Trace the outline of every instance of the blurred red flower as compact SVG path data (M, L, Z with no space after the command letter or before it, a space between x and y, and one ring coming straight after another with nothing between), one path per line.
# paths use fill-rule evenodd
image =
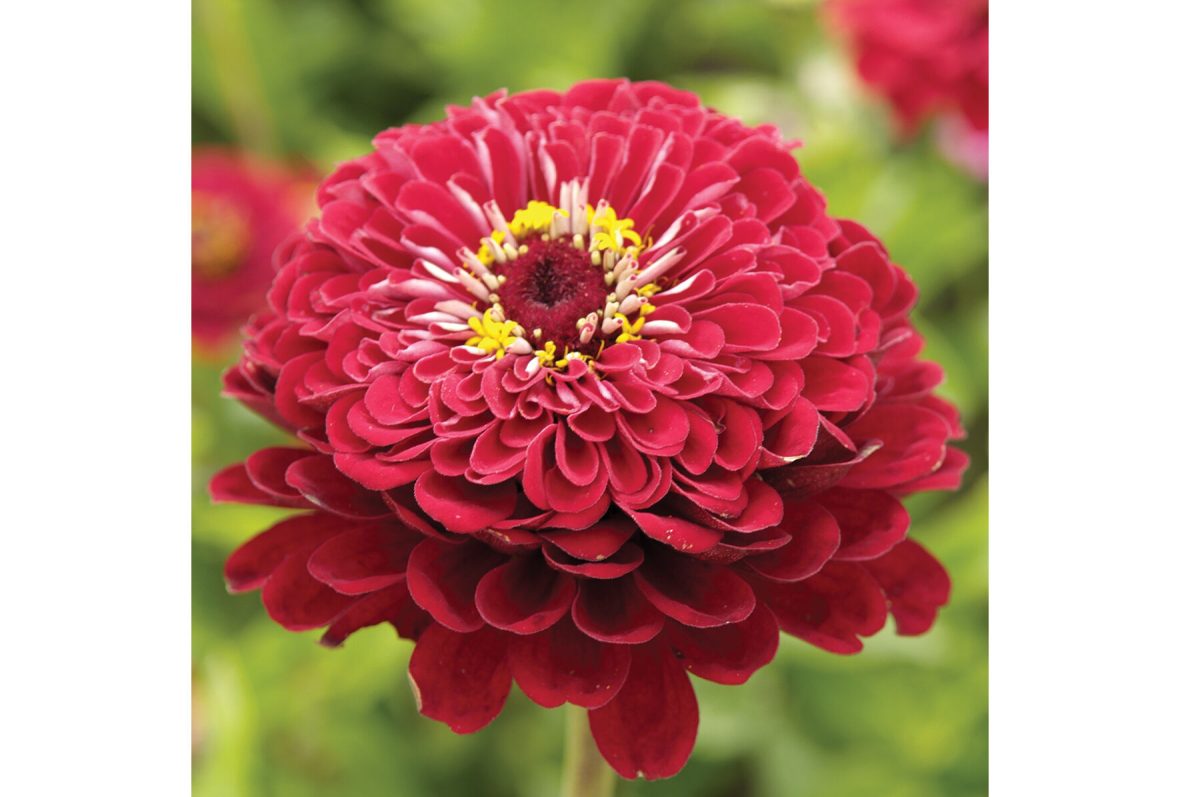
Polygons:
M538 704L585 706L599 751L622 776L669 777L685 764L695 740L699 709L687 673L729 685L743 682L775 656L780 629L832 652L856 653L892 612L900 634L925 632L948 597L949 579L937 560L910 539L902 494L957 486L967 458L946 442L963 434L954 408L931 395L942 369L915 359L921 344L907 317L917 295L911 281L863 227L831 218L774 127L751 128L702 106L695 96L659 83L584 82L565 92L498 93L449 110L446 121L381 132L372 153L340 166L319 188L320 217L281 249L268 312L253 321L243 360L226 375L226 391L303 440L304 448L267 448L215 476L214 498L309 510L275 525L234 552L225 569L231 590L260 589L268 614L289 630L327 627L322 642L337 646L358 628L387 621L416 644L409 668L421 711L463 734L484 727L501 711L513 680Z
M311 195L314 181L298 173L254 159L233 149L201 148L192 152L192 329L194 339L205 348L215 348L231 339L249 315L265 307L265 294L274 274L272 255L279 244L302 224L312 206Z
M988 0L829 0L828 7L834 25L846 34L856 59L859 74L866 83L887 98L901 127L910 134L926 118L942 115L960 118L975 132L988 131Z

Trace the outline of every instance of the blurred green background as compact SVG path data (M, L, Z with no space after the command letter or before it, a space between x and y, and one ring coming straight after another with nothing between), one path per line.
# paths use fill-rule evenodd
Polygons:
M955 584L951 602L929 635L898 638L889 626L854 657L836 657L784 636L778 658L741 687L721 687L694 678L702 710L696 752L681 775L664 782L620 782L618 795L892 797L986 794L987 784L987 188L943 159L929 133L897 142L886 110L858 85L845 51L820 22L818 5L812 1L634 0L568 4L519 0L195 0L193 7L193 142L232 144L266 156L313 163L321 172L368 149L371 135L389 125L440 118L446 105L499 89L562 88L597 75L663 80L699 93L705 103L753 124L769 121L806 145L797 155L806 174L826 195L833 213L865 221L922 288L917 324L927 339L927 354L947 369L942 394L958 402L971 435L964 444L974 460L961 492L912 499L913 533L945 563ZM215 470L283 437L247 410L218 396L220 371L237 357L236 346L219 355L197 355L193 371L193 553L194 793L200 797L336 795L550 797L558 791L564 715L534 706L514 687L504 714L485 730L464 738L417 714L404 671L411 647L385 626L360 631L341 650L323 650L312 634L287 633L268 620L255 595L229 596L220 569L229 551L279 516L273 509L209 504L204 485Z

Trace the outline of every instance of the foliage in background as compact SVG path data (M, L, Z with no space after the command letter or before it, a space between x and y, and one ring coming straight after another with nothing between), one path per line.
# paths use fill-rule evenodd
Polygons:
M815 3L798 0L612 0L604 5L503 0L345 0L194 0L194 142L229 142L266 156L313 163L320 172L367 149L372 135L386 126L437 119L444 107L496 89L563 88L586 77L609 76L664 80L699 93L707 104L752 123L771 122L805 143L797 156L808 178L824 192L834 213L864 221L922 287L917 319L930 355L947 369L943 393L960 405L970 437L964 445L974 460L961 493L910 500L914 535L945 563L955 583L951 603L927 636L902 639L885 630L856 657L838 657L784 636L777 660L736 689L693 679L703 710L696 752L683 774L666 782L621 782L617 794L693 797L952 797L986 794L987 746L986 520L987 516L987 189L942 159L929 133L902 144L893 140L887 112L857 85L847 55L819 22ZM204 487L213 471L283 437L238 404L218 397L220 370L237 357L232 349L220 357L196 357L193 373L193 540L194 784L197 797L338 795L548 797L557 794L563 729L556 715L535 707L514 688L508 710L486 730L462 738L417 714L405 672L411 646L385 626L361 631L339 651L321 649L315 636L287 633L270 622L252 595L229 596L220 572L227 553L281 512L259 507L210 505Z

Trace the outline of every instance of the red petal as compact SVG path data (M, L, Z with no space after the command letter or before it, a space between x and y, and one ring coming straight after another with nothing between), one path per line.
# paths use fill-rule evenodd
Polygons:
M818 572L825 563L837 552L841 539L839 527L833 515L818 503L790 501L785 501L785 516L778 528L789 533L791 538L786 546L748 559L747 564L760 574L773 580L790 582L803 580Z
M286 474L286 482L315 504L333 513L354 518L376 518L389 516L391 512L377 495L366 490L338 471L330 457L323 455L316 455L298 460L288 467Z
M324 513L311 513L293 516L280 521L251 539L234 551L225 564L224 574L228 588L234 593L261 588L270 575L290 554L301 553L306 555L322 542L355 527L353 522Z
M817 499L836 519L841 533L841 544L835 557L839 560L856 560L873 559L887 552L903 539L909 527L910 520L907 511L899 501L887 493L874 490L850 490L835 488L820 495Z
M742 621L750 615L755 605L755 593L748 584L727 567L706 563L692 557L679 554L660 546L646 549L646 560L641 568L633 574L636 584L649 601L664 614L686 625L704 628Z
M614 554L638 529L625 517L616 516L603 519L587 529L576 531L564 531L558 530L542 531L540 535L558 548L576 558L592 561L600 561Z
M492 524L508 518L516 507L517 495L511 482L490 486L473 484L462 478L444 476L430 470L417 479L415 486L415 497L421 508L450 531L464 533L481 531Z
M409 675L420 713L444 723L453 731L461 734L474 732L489 724L502 710L511 686L511 677L506 660L506 640L504 635L489 628L466 634L456 633L434 623L420 635L410 660Z
M801 364L805 375L803 394L815 407L828 412L837 411L851 412L862 408L868 399L872 388L872 380L861 370L836 359L822 356L807 357Z
M741 191L756 207L756 217L765 222L771 222L795 203L796 197L788 183L777 171L769 168L757 168L745 174L734 190Z
M227 502L298 508L303 508L311 506L305 498L284 498L265 492L252 482L244 464L237 463L223 469L215 474L209 484L210 494L214 502Z
M372 454L344 453L340 452L333 455L335 466L343 473L359 484L371 490L380 491L393 489L411 483L422 474L430 470L432 464L429 459L392 463L382 461Z
M878 440L882 442L881 448L849 472L840 483L846 487L884 489L928 475L941 464L945 456L949 427L944 418L934 411L911 405L886 405L878 405L846 428L846 432L859 444L869 440Z
M687 669L698 676L722 684L742 684L755 672L773 659L778 648L779 636L778 623L769 608L760 604L746 621L717 628L698 629L671 623L664 637L676 652Z
M641 566L644 558L642 548L631 542L626 544L610 557L600 561L591 561L581 560L570 556L554 546L543 546L544 557L550 566L561 571L594 579L615 579L632 572Z
M424 538L393 523L389 524L374 524L353 530L337 536L320 545L308 560L308 568L311 575L343 594L356 595L373 592L395 583L403 578L409 554L413 547Z
M517 638L510 642L508 649L508 662L515 680L530 699L542 706L552 708L567 702L589 708L596 708L610 701L625 682L630 666L630 646L600 643L579 631L567 617L542 633Z
M577 435L568 428L565 422L559 421L555 442L555 459L558 471L570 484L580 487L587 487L595 481L600 467L600 459L597 446Z
M313 450L281 447L270 447L256 452L248 457L245 464L247 476L254 485L264 492L284 498L293 499L301 498L298 491L286 482L285 475L289 466L298 460L313 455Z
M725 341L724 352L760 351L770 350L778 346L781 340L782 330L779 317L768 308L760 305L745 303L733 303L694 314L695 319L709 321L717 324L723 329Z
M409 557L407 572L407 582L414 602L432 615L437 622L455 631L468 632L481 628L485 623L475 607L475 592L481 577L504 561L504 557L483 544L471 541L458 545L445 543L435 539L427 539L415 547Z
M360 598L347 608L332 622L319 642L326 647L338 647L356 630L390 621L400 636L410 639L416 639L432 619L413 602L403 578L399 582Z
M710 549L719 543L724 535L721 530L709 528L674 516L662 516L648 512L639 512L627 510L629 514L648 537L668 545L677 550L692 553L699 553Z
M889 602L890 610L896 621L897 633L904 635L922 634L933 624L938 608L948 603L951 584L949 577L943 566L929 552L912 540L904 540L882 557L865 563L865 567L882 587Z
M598 641L625 644L640 644L651 640L661 631L664 624L664 616L640 593L631 576L614 580L585 580L580 582L578 594L572 608L572 618L579 629Z
M760 583L759 593L774 613L782 630L831 652L844 654L858 652L863 648L859 637L872 635L881 629L886 619L887 605L879 586L861 565L850 563L830 563L818 574L804 581L784 584L765 582Z
M589 712L590 727L599 751L612 767L623 777L632 779L641 775L650 780L673 776L682 769L693 749L699 722L699 712L694 692L685 670L665 644L638 646L634 649L628 678L616 697L604 706Z
M801 499L818 494L837 483L856 465L878 450L878 443L874 442L866 446L849 461L815 465L808 465L803 460L794 464L764 471L763 478L781 493L789 498Z
M938 490L957 490L961 485L964 472L968 466L970 461L968 455L959 449L947 446L945 458L940 466L928 476L904 483L892 488L892 492L902 496L918 492Z
M576 581L574 577L548 567L540 556L531 555L515 559L491 571L480 580L475 593L476 606L483 619L492 626L520 634L533 634L548 628L562 618L570 608L576 594Z
M308 553L290 554L272 573L263 587L262 600L269 616L286 629L300 631L325 626L350 605L354 599L338 593L315 579L308 572L306 562Z

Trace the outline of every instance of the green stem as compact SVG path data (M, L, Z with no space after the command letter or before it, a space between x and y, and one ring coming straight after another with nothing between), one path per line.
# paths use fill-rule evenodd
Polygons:
M615 785L615 774L600 754L593 741L588 722L587 710L568 704L566 708L566 729L561 797L612 797Z

